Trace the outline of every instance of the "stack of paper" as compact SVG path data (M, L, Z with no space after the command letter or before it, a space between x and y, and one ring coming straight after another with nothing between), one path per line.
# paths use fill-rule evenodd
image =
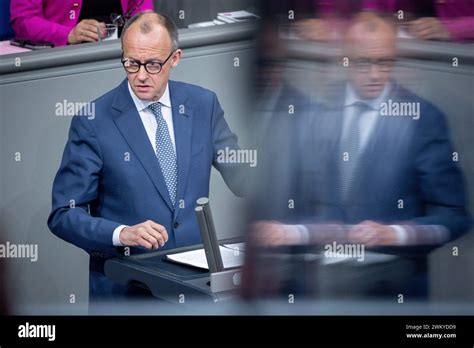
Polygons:
M366 252L361 255L357 256L347 254L337 253L329 253L325 252L322 261L322 265L328 265L340 263L350 263L353 265L365 265L374 264L392 261L397 258L397 256L372 252Z
M199 28L212 26L225 24L225 22L217 20L212 20L214 21L201 22L188 25L188 28Z
M223 246L220 246L220 251L224 267L225 268L229 268L242 267L244 260L244 243L237 243L235 244L227 244ZM175 262L192 266L197 267L203 269L209 269L206 258L204 249L198 249L190 251L174 254L166 255L167 259Z
M189 23L188 28L197 28L206 27L225 24L228 23L238 23L246 21L259 19L260 17L254 14L247 11L239 10L241 11L225 12L218 13L217 19L212 20L214 21L209 21L190 24Z
M241 11L228 12L224 12L218 13L217 19L227 23L236 23L250 20L254 20L259 18L258 16L247 11L245 11L241 10Z
M339 253L324 253L321 261L323 265L330 265L340 263L349 263L353 265L361 265L359 266L388 262L397 258L397 256L372 252L366 252L358 258L351 255ZM240 267L244 264L245 243L235 243L233 244L225 244L220 246L220 250L224 268L231 268ZM191 251L167 255L167 259L171 260L171 261L196 267L203 269L209 269L204 249L198 249Z

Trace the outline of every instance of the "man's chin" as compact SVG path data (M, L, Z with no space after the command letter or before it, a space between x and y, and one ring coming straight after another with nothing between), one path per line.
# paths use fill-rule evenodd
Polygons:
M383 88L367 88L363 90L363 98L368 99L374 99L380 96L383 90Z
M149 92L138 91L134 91L135 94L139 99L144 100L152 100L153 98L153 93Z

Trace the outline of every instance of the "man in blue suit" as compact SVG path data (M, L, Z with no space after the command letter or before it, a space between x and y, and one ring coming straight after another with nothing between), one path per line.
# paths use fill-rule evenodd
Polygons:
M61 238L83 249L90 254L90 298L126 293L127 289L106 278L103 273L104 260L124 253L124 247L131 254L159 248L163 250L200 243L200 236L194 213L195 202L199 197L208 196L211 169L213 165L219 170L228 186L236 193L243 182L236 165L217 162L218 150L238 148L236 136L229 129L216 96L213 92L197 86L169 80L170 70L178 65L181 54L178 44L178 30L169 18L153 12L139 13L127 23L122 33L123 65L128 77L119 86L94 101L95 117L74 116L61 164L54 181L52 209L48 222L50 230Z
M272 191L262 185L266 201L271 202L274 214L269 214L268 203L261 209L261 217L257 216L253 231L256 242L265 245L307 244L324 246L325 250L333 250L339 246L368 247L372 250L399 255L403 266L396 263L365 268L351 268L345 275L357 275L350 284L342 282L329 291L333 296L339 293L392 296L399 294L416 297L426 297L428 289L426 255L432 249L457 238L468 231L471 224L470 216L466 209L466 192L463 176L457 164L455 151L449 138L445 116L432 104L400 86L391 78L395 54L396 32L389 22L373 13L364 13L355 18L347 31L344 56L349 59L348 78L308 114L298 120L303 126L293 127L298 133L290 135L289 139L299 139L298 143L292 142L294 163L299 163L286 176L287 182L272 183L277 189ZM283 218L279 206L287 205L290 198L295 206ZM280 157L268 171L274 173L282 161ZM273 152L277 146L286 147L277 140L268 147Z
M288 137L300 139L298 148L293 151L299 165L288 178L288 197L294 197L297 214L291 210L291 221L283 221L285 224L260 223L258 236L263 242L271 244L307 241L324 244L332 241L361 243L367 246L436 246L457 238L470 228L470 217L466 209L466 195L463 177L456 161L455 152L449 138L445 117L435 106L398 85L391 77L395 54L396 32L388 21L371 13L361 13L347 30L344 55L349 58L348 80L339 86L309 114L300 119L305 127L294 127L299 133ZM346 225L343 230L328 228L327 223ZM300 225L294 223L299 218Z

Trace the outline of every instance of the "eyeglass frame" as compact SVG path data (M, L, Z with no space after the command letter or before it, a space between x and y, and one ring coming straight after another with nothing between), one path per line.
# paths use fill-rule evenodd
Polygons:
M362 58L358 58L356 59L352 59L351 62L353 62L354 66L357 71L362 73L370 71L372 65L376 65L378 69L383 72L390 72L396 62L396 58L388 58L374 59ZM362 61L369 63L366 67L358 67L357 65L358 61L359 63ZM389 62L385 67L383 64L383 62Z
M134 74L139 72L142 66L144 66L146 72L153 75L159 74L162 71L163 67L171 57L177 50L173 50L167 58L163 62L159 62L156 60L151 60L144 63L141 62L134 59L128 58L123 59L123 54L121 63L125 70L129 73ZM125 62L132 60L138 64L138 70L134 72L130 72L125 66ZM159 71L155 72L150 72L147 67L147 64L151 63L151 62L159 64L160 68Z

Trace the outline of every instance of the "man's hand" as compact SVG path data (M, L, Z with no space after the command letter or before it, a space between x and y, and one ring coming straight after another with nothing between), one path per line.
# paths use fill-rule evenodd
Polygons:
M133 226L124 228L120 233L119 237L122 244L126 246L142 246L148 249L158 249L159 247L163 247L168 240L168 235L164 226L158 224L150 220Z
M314 41L328 41L330 36L329 31L328 25L326 21L322 19L306 19L298 21L294 24L294 30L296 35L300 38L305 40Z
M302 243L301 235L298 231L296 227L289 225L285 225L279 222L275 221L260 221L253 224L251 228L251 232L253 237L256 244L260 246L270 247L286 245L293 245Z
M98 41L98 31L97 33L98 28L105 29L104 23L102 23L92 19L85 19L80 22L69 32L68 37L68 44L76 44L84 42L93 42Z
M412 35L420 39L427 40L449 40L450 36L449 32L442 23L439 19L432 17L426 17L415 20L409 23L409 30Z
M349 232L348 238L351 243L362 244L369 246L379 246L396 245L397 240L397 236L395 230L389 226L380 224L373 221L364 221L354 226Z

